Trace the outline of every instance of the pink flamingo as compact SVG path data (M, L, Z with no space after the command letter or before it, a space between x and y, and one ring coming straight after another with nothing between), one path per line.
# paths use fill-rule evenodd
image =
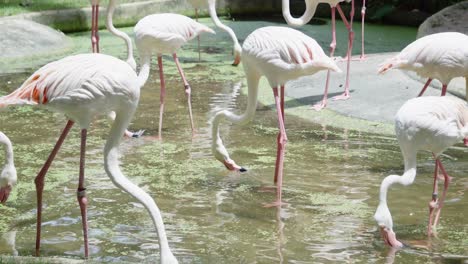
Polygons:
M0 144L3 144L5 147L5 163L1 172L0 177L0 203L4 203L6 202L13 187L17 181L17 172L14 163L14 156L12 144L9 138L2 132L0 132Z
M393 230L393 221L387 203L387 192L390 186L395 183L399 183L406 186L414 182L416 175L416 157L418 150L427 150L432 152L436 160L436 164L434 174L433 197L429 204L429 214L428 235L432 235L432 228L437 225L451 178L448 175L439 158L440 154L461 139L468 136L468 106L466 102L455 97L437 97L430 96L414 98L408 101L400 108L396 115L395 122L395 129L398 141L403 155L405 167L403 176L395 175L387 176L382 182L380 188L379 204L374 216L380 228L384 240L390 247L401 247L402 243L396 239L396 236ZM437 183L439 168L444 176L444 189L440 201L438 198Z
M281 206L281 190L283 174L283 164L287 137L284 122L284 85L289 81L304 76L314 74L321 70L330 70L341 72L334 61L326 55L315 40L296 30L285 27L264 27L256 30L249 35L243 43L242 58L244 70L247 78L248 90L248 102L246 111L241 115L237 115L227 110L218 112L212 120L212 154L230 170L242 172L246 170L234 162L230 157L219 135L219 123L225 118L236 124L244 125L253 119L255 113L257 101L259 80L261 76L265 76L273 90L278 118L280 132L277 139L277 155L274 181L277 185L277 201L272 206Z
M216 0L187 0L195 9L195 14L197 23L198 21L198 10L202 8L208 8L209 13L212 20L215 25L222 30L227 32L231 38L234 44L233 53L235 58L232 64L233 66L237 66L240 62L241 58L240 57L242 49L234 32L231 28L223 24L219 19L217 15L216 8ZM201 37L197 36L198 42L199 62L201 58L200 51L200 38Z
M0 98L0 107L4 107L9 105L30 104L46 107L54 111L64 113L69 119L60 137L44 165L35 180L37 195L37 222L36 255L39 256L41 228L42 204L42 194L44 186L44 178L54 158L75 122L79 123L81 130L81 142L79 180L77 196L81 211L85 250L85 257L88 258L88 234L86 209L87 205L86 190L84 186L85 152L87 131L94 116L111 111L117 114L104 148L104 167L108 175L116 186L127 192L143 204L150 214L159 236L159 242L162 263L178 263L169 247L161 214L154 200L140 188L128 180L122 173L118 165L118 148L119 142L135 111L139 100L140 89L149 77L150 60L145 60L138 76L128 64L111 56L95 53L70 56L43 66L24 82L21 87L10 94Z
M137 23L134 29L136 46L143 61L150 59L153 54L157 54L161 86L160 101L160 112L158 134L159 139L162 135L162 127L164 107L165 89L165 84L163 71L162 54L171 53L184 84L185 92L187 97L190 122L193 136L195 129L192 115L191 100L191 88L180 65L176 52L181 46L201 33L205 32L214 33L212 29L195 21L188 17L182 15L166 13L167 14L157 14L146 16Z
M466 98L468 101L468 36L464 34L456 32L445 32L443 33L438 33L422 37L411 43L402 50L399 54L392 58L388 59L378 71L380 73L384 73L391 69L398 69L414 71L419 75L428 79L423 88L418 95L421 97L433 79L438 79L443 85L441 95L445 95L447 90L448 85L452 79L460 76L465 77L466 83Z
M330 57L333 57L336 46L335 14L337 10L349 32L347 58L347 71L345 85L343 94L332 98L335 100L345 100L350 97L349 88L349 80L351 56L354 36L352 28L354 13L354 0L305 0L306 8L305 13L299 18L293 18L290 13L290 0L282 0L282 10L283 16L289 25L294 26L301 26L309 22L315 13L316 8L319 3L326 3L330 5L332 13L332 41L330 45ZM314 105L313 108L318 111L324 108L327 104L330 75L330 71L328 71L327 76L324 94L322 101ZM349 23L339 4L344 1L349 2L351 1L351 10ZM361 59L364 59L364 23L362 25L362 50ZM364 22L365 10L365 0L361 11L362 15L362 21Z

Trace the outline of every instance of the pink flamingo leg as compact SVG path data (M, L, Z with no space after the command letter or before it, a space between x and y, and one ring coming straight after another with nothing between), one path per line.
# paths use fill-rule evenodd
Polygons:
M441 159L437 159L437 161L441 170L444 176L444 189L441 197L439 203L438 207L436 208L436 212L433 226L436 227L439 221L439 219L442 207L443 207L447 191L450 183L452 179L447 173L440 160Z
M278 143L277 146L277 157L276 161L275 170L274 183L277 184L278 180L278 173L280 158L279 154L281 153L281 145ZM280 95L280 103L281 113L283 121L284 123L284 85L281 86ZM281 140L281 133L279 133L277 138L277 142L278 142Z
M432 221L435 207L436 208L437 208L438 202L438 177L439 163L436 161L439 160L435 157L436 159L434 173L433 189L431 202L430 200L429 205L429 213L428 226L427 233L429 236L432 235Z
M194 131L195 131L193 119L191 101L191 88L185 77L184 73L181 67L177 56L175 52L173 55L173 57L175 62L182 79L184 83L185 91L187 98L189 111L190 123L191 121L192 136L194 135Z
M92 49L93 53L99 53L99 36L98 31L99 5L92 5L92 16L91 35Z
M197 38L198 53L199 57L198 60L200 63L201 59L200 44L200 35L198 35ZM195 8L195 18L198 23L198 8Z
M88 237L87 211L87 206L88 202L86 196L86 188L84 188L84 182L85 158L86 146L87 130L82 128L81 135L81 143L80 158L79 181L77 192L77 198L80 208L82 219L82 226L83 230L84 242L85 258L88 258L89 254Z
M161 89L160 96L160 114L159 121L158 138L161 139L162 135L162 128L163 118L164 108L165 88L165 82L164 78L163 69L162 57L160 54L158 57L158 61L160 80Z
M350 67L352 52L353 41L354 37L354 33L352 29L352 25L354 14L354 0L352 0L351 3L350 21L348 22L339 4L336 6L339 13L345 25L349 32L348 46L347 57L347 70L345 86L345 90L343 94L338 96L333 97L333 100L345 100L349 98L350 97L349 90Z
M330 57L333 57L335 49L336 49L336 25L335 21L336 7L331 7L332 23L332 41L330 45ZM328 93L329 84L331 72L329 69L327 72L327 76L324 94L322 101L318 103L311 107L315 110L319 111L325 107L326 107L327 103Z
M442 89L441 96L445 96L447 91L447 84L443 84Z
M277 207L282 205L282 191L283 169L285 148L287 141L287 137L284 124L283 117L283 112L281 108L281 102L278 93L278 89L276 86L273 90L278 117L278 120L280 132L277 143L278 143L277 164L277 175L274 176L277 180L277 197L276 201L270 204L266 204L265 207L272 207L276 206Z
M366 10L366 2L367 1L363 0L361 11L361 15L362 19L361 23L362 37L361 53L360 60L365 60L366 58L364 48L364 38L365 40L364 33L365 16Z
M36 190L37 194L37 212L36 235L36 256L40 256L40 241L41 233L42 201L42 195L44 187L44 179L47 172L51 164L68 134L74 123L73 121L69 120L66 125L48 158L42 168L38 174L35 179Z
M433 79L429 78L422 89L418 95L418 97L422 96L431 82L433 81L431 80Z

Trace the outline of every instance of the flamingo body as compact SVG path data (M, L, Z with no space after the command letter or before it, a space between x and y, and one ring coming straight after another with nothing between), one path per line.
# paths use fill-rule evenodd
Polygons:
M225 118L236 124L243 125L252 120L255 113L257 101L259 80L261 76L265 76L272 88L274 95L280 131L277 141L278 147L274 181L277 185L277 199L273 206L281 206L281 192L284 156L287 139L284 123L284 86L286 82L300 77L313 74L321 70L331 70L340 72L340 70L332 59L325 55L323 51L316 41L299 31L285 27L264 27L256 30L249 35L243 43L242 58L245 73L247 78L248 90L248 100L246 112L241 115L237 115L227 110L218 112L212 120L212 152L215 158L224 164L227 169L242 172L246 170L235 163L230 157L219 134L219 123ZM281 94L277 93L280 86Z
M405 166L405 171L402 176L396 175L390 175L383 180L380 189L380 202L374 217L381 229L385 242L392 247L398 247L403 245L396 238L393 228L393 222L391 214L387 204L387 192L390 186L395 183L399 183L403 185L408 185L413 183L416 176L416 155L419 150L425 150L433 152L436 162L435 183L437 178L438 165L444 174L447 188L445 187L434 225L436 225L440 212L448 185L449 178L438 157L445 150L468 135L468 106L466 102L452 96L436 97L429 96L411 99L404 104L399 110L395 118L395 130L400 147L403 155ZM430 218L428 231L430 234L432 219ZM436 187L434 193L437 195ZM432 214L432 210L430 210L430 217Z
M385 62L383 66L379 69L379 73L383 73L391 69L398 69L414 71L419 75L426 78L437 79L444 84L448 84L453 78L463 76L468 78L468 36L464 34L455 32L445 32L430 35L420 38L410 44L402 50L399 54Z
M136 24L134 29L135 35L135 40L139 51L149 52L157 54L169 53L171 54L175 53L182 45L196 37L203 32L209 32L214 34L214 31L208 27L195 21L188 17L177 14L166 13L164 14L156 14L147 16L142 19Z
M0 144L3 144L5 148L5 162L0 175L0 203L6 202L9 196L10 192L16 183L17 181L17 172L14 164L13 149L12 144L9 138L2 132L0 132Z

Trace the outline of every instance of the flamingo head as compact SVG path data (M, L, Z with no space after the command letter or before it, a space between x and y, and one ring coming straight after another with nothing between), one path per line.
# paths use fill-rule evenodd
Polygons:
M222 162L228 170L233 171L244 172L248 171L246 169L238 165L231 159L225 159L227 160L223 160Z
M233 63L231 64L234 66L238 66L241 61L241 57L242 49L239 44L236 43L234 47L234 56L235 58Z
M465 146L468 147L468 138L464 138L464 140L463 141Z
M17 175L15 167L9 166L5 166L7 167L4 167L0 176L0 203L4 204L7 200L14 185L16 184L17 180Z
M380 204L377 209L375 215L374 213L374 218L377 222L380 228L380 232L385 243L391 247L396 248L404 246L401 242L396 239L396 235L393 231L392 226L393 228L393 223L391 215L387 205L385 204Z

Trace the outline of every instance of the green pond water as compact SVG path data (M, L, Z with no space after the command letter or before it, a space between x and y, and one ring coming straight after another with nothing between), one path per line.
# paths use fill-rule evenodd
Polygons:
M246 96L241 94L243 69L228 66L230 46L225 34L219 33L215 36L202 36L202 63L197 63L196 40L186 47L180 57L193 91L193 109L197 133L192 140L183 86L172 62L167 56L167 99L162 141L156 140L159 108L159 79L154 67L150 78L142 91L139 108L130 127L131 130L146 129L145 136L138 139L124 139L121 144L121 168L126 175L154 197L163 214L169 243L179 263L466 263L468 259L467 189L468 185L466 151L460 144L448 150L442 159L449 174L454 177L443 211L437 238L429 238L425 235L431 190L433 163L430 153L420 152L417 180L409 187L395 186L389 191L389 202L398 238L410 246L396 252L388 249L381 240L373 215L378 202L378 192L381 179L390 174L403 174L403 163L397 142L392 135L381 135L327 127L286 116L288 140L284 172L283 199L288 204L280 208L264 208L262 204L274 201L276 194L264 191L265 187L272 187L276 152L277 119L274 109L259 104L255 120L242 128L224 122L221 133L232 158L250 170L242 174L229 172L212 157L210 148L211 132L208 120L220 109L245 109ZM98 117L89 130L86 169L89 209L90 258L97 262L134 262L153 263L159 260L158 240L149 216L141 205L111 184L103 168L102 150L110 125L108 120ZM67 120L61 115L31 107L14 107L0 112L0 129L13 141L19 182L6 205L0 207L0 263L15 254L28 257L34 254L36 205L34 179ZM79 153L79 129L74 127L46 177L41 255L82 259L83 251L80 214L76 199ZM367 52L397 51L414 39L415 29L369 25L366 35ZM6 94L20 85L32 73L27 63L24 72L0 76L1 95ZM124 57L123 46L106 32L101 32L101 51ZM256 27L276 24L275 22L241 21L231 24L242 40ZM303 31L316 37L325 49L330 39L329 25L306 26ZM89 49L89 33L72 34L76 53ZM345 52L346 44L338 45L338 52ZM344 28L340 34L342 40L346 40ZM54 58L42 58L38 63Z

